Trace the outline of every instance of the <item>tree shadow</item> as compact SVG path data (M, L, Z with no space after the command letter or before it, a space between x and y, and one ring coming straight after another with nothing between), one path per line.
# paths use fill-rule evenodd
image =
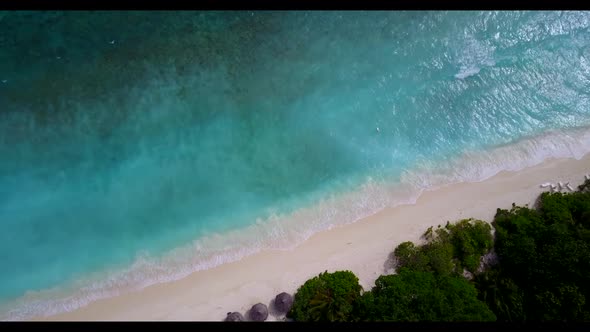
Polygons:
M387 260L384 262L383 267L383 271L382 271L384 275L392 274L394 272L397 265L397 259L395 256L394 252L391 252L388 256Z

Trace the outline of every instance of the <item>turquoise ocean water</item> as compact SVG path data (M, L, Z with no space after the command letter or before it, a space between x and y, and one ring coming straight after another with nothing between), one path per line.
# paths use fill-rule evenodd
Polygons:
M96 299L174 279L269 248L290 249L317 231L354 221L387 206L413 202L424 189L461 181L480 181L500 171L521 169L552 157L580 157L590 150L590 12L79 12L0 12L0 320L22 319L69 311Z

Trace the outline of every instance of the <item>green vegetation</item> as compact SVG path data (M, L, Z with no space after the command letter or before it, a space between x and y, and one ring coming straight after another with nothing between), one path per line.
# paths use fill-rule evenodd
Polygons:
M435 229L429 228L423 235L424 243L420 245L409 242L400 243L393 252L397 273L392 275L381 275L371 290L364 292L351 271L324 273L309 280L297 290L293 307L288 316L297 321L557 321L590 321L590 221L590 179L572 193L544 193L539 197L537 209L513 205L510 210L498 209L492 224L495 230L495 238L489 224L479 220L467 219ZM484 265L482 257L493 250L497 256L497 263Z
M297 321L330 321L343 322L351 320L354 307L361 295L362 288L359 284L358 279L351 271L338 271L330 274L326 271L318 276L306 281L298 290L294 298L294 304L287 316Z
M470 219L464 219L455 224L448 223L444 228L439 227L435 230L431 227L422 235L428 242L418 248L411 242L405 242L401 244L393 251L398 263L398 267L405 267L418 271L431 272L442 275L462 274L464 269L474 274L480 264L481 257L493 247L493 238L491 234L491 226L483 221Z
M375 287L369 292L362 295L369 300L362 304L367 307L358 310L364 314L359 319L367 321L495 321L495 316L484 303L477 299L477 291L473 284L464 278L402 268L394 275L380 276L376 281Z
M487 271L475 280L484 300L497 314L499 320L508 321L523 320L566 321L590 321L590 273L590 192L585 191L570 194L554 193L543 193L540 197L538 210L515 206L510 211L498 209L494 222L496 233L496 241L495 248L501 264L497 267Z

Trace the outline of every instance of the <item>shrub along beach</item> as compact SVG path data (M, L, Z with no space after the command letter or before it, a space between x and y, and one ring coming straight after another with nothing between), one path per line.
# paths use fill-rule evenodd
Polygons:
M590 180L586 179L576 192L568 193L554 192L541 194L535 208L512 205L510 210L498 209L493 222L495 237L489 224L481 220L465 219L452 224L448 222L445 226L429 227L422 237L424 243L403 242L397 246L391 255L395 263L396 273L378 277L372 289L364 291L357 277L350 271L324 272L306 281L296 292L293 306L286 316L296 321L360 322L365 321L584 321L590 320L590 304L586 299L590 298L590 203Z

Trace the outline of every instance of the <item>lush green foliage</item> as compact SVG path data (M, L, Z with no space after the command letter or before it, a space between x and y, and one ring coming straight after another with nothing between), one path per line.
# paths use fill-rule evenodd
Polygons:
M407 268L401 268L396 275L381 276L376 280L376 284L370 293L364 294L364 298L372 298L358 305L363 307L357 310L364 315L359 319L367 321L494 321L495 317L485 304L477 299L477 290L469 281L461 277L445 275L439 275L429 272L411 270Z
M405 267L416 271L433 272L442 275L461 274L465 268L469 272L475 273L479 266L481 257L493 247L493 240L490 225L480 220L466 219L454 224L449 223L443 228L439 227L435 231L431 226L423 236L428 242L418 248L411 242L405 242L399 245L394 251L399 267Z
M590 180L586 180L577 192L565 194L559 193L544 193L540 196L538 209L514 206L509 210L498 209L494 220L495 240L492 236L490 225L482 221L469 219L428 229L424 235L425 243L418 246L411 242L405 242L396 247L393 254L397 263L397 274L380 276L372 290L361 294L362 289L356 277L349 271L322 274L308 281L298 290L290 317L302 321L494 321L556 320L577 321L590 321ZM481 257L493 248L498 256L498 263L482 272ZM465 269L474 275L473 281L462 277Z
M457 259L459 272L465 269L470 272L475 273L480 265L480 258L493 247L493 238L491 232L491 227L489 224L479 220L467 219L454 224L446 224L450 234L450 240L453 247L453 254Z
M341 322L348 321L353 319L352 314L355 304L361 296L362 287L359 284L358 279L351 271L338 271L331 274L326 271L313 278L308 280L299 288L294 297L294 304L287 316L297 321L337 321Z
M515 206L510 211L498 209L494 222L496 230L496 241L495 248L499 258L501 268L488 271L476 281L483 297L495 292L494 297L484 299L501 320L590 320L590 272L590 244L589 240L590 228L590 192L585 191L568 194L556 193L543 193L540 197L540 206L538 210Z
M324 273L307 281L295 294L295 303L289 315L297 321L380 321L384 320L401 321L484 321L495 320L495 316L477 296L477 291L471 283L460 275L464 266L475 271L479 265L480 257L492 246L491 226L481 221L467 219L454 225L448 224L443 228L439 227L436 231L429 229L424 236L427 240L425 244L417 247L411 242L404 242L397 247L394 252L398 262L399 274L379 277L373 289L361 295L361 288L358 284L358 279L350 272Z
M479 298L488 305L488 306L495 314L499 321L524 321L525 317L523 309L523 292L510 277L500 277L504 274L500 273L499 267L495 267L483 273L475 276L474 282L479 292Z

